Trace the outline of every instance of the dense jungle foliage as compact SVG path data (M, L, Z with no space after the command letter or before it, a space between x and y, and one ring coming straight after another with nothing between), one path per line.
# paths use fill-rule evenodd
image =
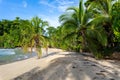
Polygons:
M18 17L17 16L15 20L8 20L4 19L0 21L0 47L2 48L6 48L25 47L23 48L38 46L36 47L40 48L38 51L41 55L41 47L48 47L46 46L60 48L65 50L81 52L87 51L88 52L92 52L95 57L98 58L104 58L108 56L111 56L113 52L118 51L119 53L120 49L120 2L117 0L87 0L84 4L83 0L80 0L79 6L72 6L68 8L67 8L66 12L62 14L59 18L59 21L61 25L56 28L54 27L49 26L47 21L43 21L42 19L38 17L34 17L30 20L25 20L21 19ZM38 55L39 57L41 56L39 55Z

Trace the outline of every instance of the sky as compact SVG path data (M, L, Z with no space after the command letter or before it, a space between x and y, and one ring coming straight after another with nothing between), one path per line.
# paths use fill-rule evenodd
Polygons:
M65 12L66 8L70 7L71 6L78 6L79 2L79 0L0 0L0 20L5 19L7 19L12 20L16 18L14 17L20 17L22 19L30 19L35 16L37 16L41 18L43 20L45 20L49 22L50 26L52 26L56 27L60 25L58 21L59 20L59 16Z

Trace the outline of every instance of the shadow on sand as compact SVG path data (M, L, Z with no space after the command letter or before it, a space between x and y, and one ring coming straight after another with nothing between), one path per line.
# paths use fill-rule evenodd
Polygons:
M51 60L50 65L46 68L41 70L39 69L41 68L37 67L28 72L13 79L14 80L120 80L120 73L116 73L118 72L114 69L111 69L114 71L110 72L105 68L109 68L111 67L104 66L100 64L90 60L86 59L85 58L84 56L76 53L75 54L73 53L66 54L62 53L62 54L59 55L65 55L65 57L58 58L53 60ZM59 52L55 52L55 53L50 54L44 57L48 57L56 54Z

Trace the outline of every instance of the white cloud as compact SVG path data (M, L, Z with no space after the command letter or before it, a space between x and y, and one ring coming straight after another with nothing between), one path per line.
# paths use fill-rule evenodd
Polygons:
M79 0L51 0L51 2L48 1L50 0L39 0L39 4L41 5L41 4L46 6L50 8L48 11L48 12L53 13L55 13L56 10L60 12L64 12L67 8L74 5L78 6L79 2ZM48 21L50 25L51 26L52 26L56 27L60 25L59 20L58 22L59 18L58 19L59 13L58 16L56 15L46 16L48 15L43 15L39 14L38 16L44 20Z
M46 21L48 21L50 26L56 27L60 25L58 19L58 17L57 16L51 17L53 16L48 16L40 14L39 13L39 17Z
M58 6L58 10L62 12L63 12L68 8L67 4L66 6Z
M54 11L55 10L52 9L48 10L50 13L54 13Z
M73 1L69 0L53 0L52 2L48 2L48 0L40 0L39 3L40 4L42 4L47 6L51 8L51 10L56 9L60 11L60 12L64 12L68 7L74 4L74 5L78 5L75 3L79 2L77 0ZM53 12L52 10L51 12Z
M27 3L26 1L23 1L23 7L26 8L28 4Z
M57 27L60 25L58 21L58 19L59 18L55 17L51 19L50 17L48 17L44 19L49 22L50 26Z
M52 8L57 8L53 5L52 5L45 0L40 0L39 4L47 5L48 6Z
M55 1L61 5L67 5L74 4L74 1L66 0L57 0Z
M68 0L57 0L55 1L59 3L59 6L57 7L59 11L63 12L70 6L74 4L75 4L75 2Z

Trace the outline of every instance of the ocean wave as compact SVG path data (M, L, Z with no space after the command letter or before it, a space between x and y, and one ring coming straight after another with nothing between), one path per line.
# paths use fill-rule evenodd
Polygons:
M0 49L0 56L9 55L14 55L15 54L14 49Z

